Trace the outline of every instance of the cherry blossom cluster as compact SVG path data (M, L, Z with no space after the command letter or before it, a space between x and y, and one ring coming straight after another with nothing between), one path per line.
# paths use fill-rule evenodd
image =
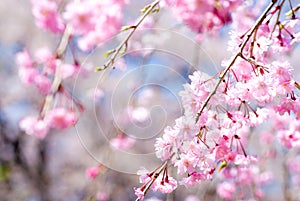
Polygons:
M272 57L274 58L280 54L285 53L292 50L294 44L300 41L299 29L299 19L294 12L291 16L284 18L276 19L282 12L283 4L278 5L274 7L258 29L256 30L255 35L251 42L246 45L244 55L252 58L255 54L255 60L262 62L267 63L269 58ZM245 4L237 8L236 12L232 13L232 29L230 30L231 40L229 41L228 50L233 52L237 52L239 47L236 45L241 43L246 36L247 31L250 29L255 20L259 14L259 9L261 6L255 8L249 9ZM282 1L283 3L286 1Z
M51 52L46 46L37 50L33 58L30 53L27 49L25 49L16 55L16 61L18 68L19 72L19 76L22 82L29 85L34 85L37 89L42 95L47 95L51 93L51 86L54 78L56 74L60 74L59 75L61 79L65 79L73 77L78 73L80 69L80 65L76 62L72 63L66 63L56 55Z
M222 62L224 69L214 76L210 76L200 71L195 71L190 77L191 83L183 86L185 90L180 93L184 110L184 115L177 119L174 126L165 128L163 136L157 139L155 146L157 157L163 161L167 161L177 168L177 173L183 177L179 180L179 184L190 186L199 184L204 180L212 180L216 174L221 180L217 188L218 195L226 200L239 199L263 199L264 193L260 187L272 178L268 172L261 172L257 166L258 156L252 155L247 150L248 139L251 133L251 129L262 124L269 119L280 118L283 114L288 122L277 125L274 134L287 148L299 148L299 97L296 92L300 88L293 76L293 66L281 57L275 58L280 54L290 51L295 43L299 42L300 22L295 13L285 18L280 17L285 0L280 2L268 10L263 17L254 22L258 16L248 8L241 5L233 16L233 22L228 50L233 53L231 58ZM257 186L255 193L238 192L237 186L248 185ZM181 1L175 1L179 4L175 9L181 9L180 5L189 7ZM193 6L201 9L201 5ZM142 189L136 189L137 193ZM249 13L243 10L250 10ZM141 194L136 193L142 198Z
M84 0L82 1L74 1L70 3L66 6L66 10L63 14L63 19L70 25L71 31L74 36L78 37L78 45L80 49L85 51L90 50L97 45L104 42L119 32L122 22L122 10L127 0L108 0L102 1Z
M78 63L70 64L64 63L58 56L54 54L47 48L43 48L37 51L33 58L27 49L25 49L16 55L16 62L19 68L19 76L22 82L27 85L31 85L35 86L39 93L45 98L41 108L40 114L36 115L30 115L24 118L20 123L20 128L28 134L33 135L41 139L45 138L51 128L62 130L74 125L77 121L78 117L76 113L76 107L79 111L83 111L83 106L78 102L74 102L71 94L63 85L61 81L57 81L57 77L63 80L75 76L78 72L80 67ZM48 100L52 95L55 100L55 104L51 104ZM54 82L58 82L58 89L55 88ZM46 107L50 108L45 111Z
M28 134L33 135L41 139L45 138L50 129L65 129L76 124L80 112L84 110L79 101L75 100L62 81L74 78L79 72L81 67L80 63L73 54L73 62L66 62L64 56L69 44L71 40L77 41L78 47L84 51L90 50L111 37L119 31L122 23L122 9L127 2L116 0L97 1L89 0L64 2L55 0L32 0L32 13L35 19L36 24L39 28L47 30L55 34L60 34L62 38L57 50L53 52L48 47L39 48L33 56L26 48L16 56L16 62L19 69L19 75L22 82L27 85L31 85L35 86L40 94L44 96L44 100L38 114L25 117L20 123L20 128Z
M63 32L65 28L65 24L60 14L59 13L59 9L58 2L54 0L40 0L42 1L36 0L31 0L33 6L32 9L32 13L35 18L35 20L37 27L48 30L54 33L63 33Z
M231 14L237 7L244 2L240 0L210 0L206 1L192 0L164 0L167 6L171 6L170 7L176 17L194 31L198 33L198 39L201 40L203 33L215 33L226 24L230 23L232 21Z
M280 142L286 147L290 149L292 148L296 148L299 149L300 147L300 122L299 117L298 115L296 120L295 121L294 117L286 113L283 115L277 115L274 121L276 122L276 125L273 125L276 127L277 131L277 137Z
M177 182L174 178L169 176L168 174L168 170L167 163L164 164L153 171L151 172L144 168L140 170L137 174L140 175L140 183L144 184L140 187L134 187L135 193L139 199L143 200L145 195L150 188L154 191L159 191L163 193L170 193L175 189L177 188Z
M32 0L33 7L32 11L35 18L36 24L40 28L49 30L54 33L62 33L68 27L71 31L72 35L78 39L78 45L81 50L86 51L93 49L96 46L118 33L121 27L122 19L122 10L125 4L129 2L125 0L115 0L95 1L91 0L73 1L68 2L63 9L58 3L60 2L56 0Z
M253 157L245 160L243 157L240 157L241 160L237 160L234 164L226 168L217 175L222 182L218 183L216 188L218 195L222 198L226 200L242 200L249 197L255 200L259 200L264 198L264 194L263 187L267 184L271 182L273 178L273 174L269 171L264 171L260 170L257 159Z

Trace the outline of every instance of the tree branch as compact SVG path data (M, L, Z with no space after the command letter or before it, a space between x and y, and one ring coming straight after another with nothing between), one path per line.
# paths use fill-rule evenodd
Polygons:
M145 10L144 14L141 17L135 25L127 27L131 30L129 33L126 37L121 43L118 47L112 50L111 51L112 56L111 57L103 66L99 67L96 68L95 71L100 71L112 66L114 64L115 60L122 50L127 47L128 42L129 40L133 35L136 30L148 15L152 13L157 5L159 4L159 0L157 0L155 1L144 8Z
M266 17L269 12L276 3L279 0L272 0L272 1L257 20L246 36L246 38L241 45L238 51L238 52L233 58L228 66L229 67L226 67L220 75L218 81L215 86L214 88L205 100L202 106L198 112L196 116L195 121L197 123L203 111L208 104L213 95L215 94L219 86L226 75L227 73L233 65L238 57L241 57L243 53L243 50L253 34L254 34L255 30L258 29L258 28Z
M41 112L41 117L44 117L49 110L52 104L54 96L54 94L58 91L59 87L60 86L62 81L60 73L60 66L57 66L55 73L54 79L51 86L51 93L46 96L44 102ZM69 25L67 25L60 42L57 49L56 50L55 54L57 58L61 58L63 57L68 45L69 41L71 37L70 29Z
M143 192L144 192L144 195L146 195L146 194L154 182L157 178L162 172L166 167L169 161L170 160L166 160L161 167L158 172L155 173L151 181L146 187ZM139 201L142 199L138 198L134 201Z

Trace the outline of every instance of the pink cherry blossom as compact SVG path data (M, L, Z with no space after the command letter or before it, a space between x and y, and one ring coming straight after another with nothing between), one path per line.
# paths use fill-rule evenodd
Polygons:
M234 164L235 163L237 165L247 166L251 164L252 163L253 163L257 162L257 158L253 156L246 156L242 154L237 154L235 158Z
M46 47L41 47L43 48L39 48L35 53L35 57L34 57L37 64L41 67L43 67L43 69L42 71L50 75L54 75L58 66L61 65L62 61L61 60L56 58L56 56L52 53L50 49Z
M195 169L194 169L197 164L197 158L194 156L190 154L185 154L187 155L181 155L179 160L176 161L174 165L175 166L176 166L178 170L178 174L182 174L186 172L190 173L189 174L195 171Z
M108 201L109 199L109 195L105 192L98 192L96 195L96 197L97 201Z
M170 159L171 155L172 157L172 152L174 144L176 140L176 138L180 131L178 128L174 127L175 128L167 127L164 130L164 135L161 137L160 138L156 138L155 148L157 157L161 159L161 160L165 160Z
M250 112L249 119L249 123L251 126L255 126L261 124L267 120L271 116L272 110L271 110L267 108L257 108L255 112Z
M157 157L163 160L166 160L170 158L172 154L172 147L173 147L171 143L167 141L166 141L162 138L158 138L156 139L155 148Z
M21 81L25 84L33 84L35 80L35 79L39 74L38 70L34 68L29 68L19 67L19 71L18 73Z
M203 180L207 180L209 179L206 174L204 174L199 172L195 172L191 174L187 177L183 178L180 182L181 185L183 185L188 188L188 187L193 186L194 186L201 183Z
M294 148L292 147L300 148L300 120L295 120L297 121L293 121L289 124L289 128L281 130L278 131L278 137L283 144L288 148Z
M265 105L266 103L270 103L274 98L276 95L276 90L273 86L273 80L271 77L261 76L253 76L252 78L248 83L249 89L253 97L257 101L259 105Z
M50 93L51 91L51 87L52 83L50 79L47 77L43 75L36 75L34 78L34 84L42 95L46 95Z
M229 142L228 144L229 140L228 139L223 137L224 138L220 138L218 142L217 143L217 144L214 149L215 159L218 160L222 160L226 158L227 154L231 152L230 148L229 147Z
M32 12L34 16L36 21L36 25L41 28L50 30L54 33L62 33L64 30L65 26L59 14L58 13L58 8L56 2L52 0L32 0L33 8L32 7Z
M19 124L21 129L21 130L25 131L26 134L35 136L36 137L40 139L44 139L47 135L49 131L49 127L46 122L42 120L32 116L27 116L21 120Z
M152 174L150 174L148 170L143 167L139 170L138 169L137 175L140 175L140 178L139 176L140 183L147 183L151 180Z
M293 112L297 114L299 111L300 106L299 97L296 97L296 100L294 100L289 97L283 97L280 102L279 104L273 106L274 110L280 114L280 115L284 115L286 113L290 115ZM296 115L297 117L298 119L298 115Z
M260 173L257 179L257 183L260 185L263 185L271 182L274 177L274 174L270 171L264 171L266 172L262 172L261 175Z
M20 78L23 83L28 84L32 84L34 81L35 77L39 74L38 70L34 67L34 62L32 58L27 49L24 49L24 50L16 54L16 63L19 68L19 72L18 73Z
M40 48L36 51L34 56L36 59L37 63L41 63L40 64L49 62L50 61L55 59L54 55L53 54L49 48L47 47L43 47L41 48Z
M299 40L298 35L292 33L299 33L299 19L295 18L297 19L288 19L283 21L275 30L274 35L278 37L272 37L273 41L273 45L272 46L273 52L286 52L290 50L295 42ZM298 26L298 31L297 29Z
M94 166L96 167L91 167L87 169L86 170L86 174L89 179L93 180L99 175L100 171L100 170L99 166Z
M135 195L141 200L143 200L145 195L144 191L140 188L134 187Z
M253 68L250 63L242 59L238 59L231 69L234 74L238 80L236 81L249 81L252 76ZM223 62L223 64L221 65L227 66L228 64L227 62Z
M84 1L76 2L72 2L67 5L66 10L63 14L64 18L70 25L73 35L79 36L78 45L82 50L86 51L90 50L99 44L104 42L115 34L119 31L121 27L122 13L122 9L126 1L92 1L86 0Z
M72 110L68 110L62 107L58 107L53 109L46 113L45 120L51 128L62 129L64 129L74 125L77 121L77 118L75 112Z
M227 200L232 200L234 199L234 195L236 190L236 185L233 183L228 182L224 182L222 183L217 185L217 192L220 197Z
M123 134L119 134L117 137L110 140L111 145L115 148L122 150L127 150L131 148L135 143L135 140L134 139Z
M161 176L159 177L155 180L155 181L152 186L152 189L155 191L159 191L163 193L170 193L174 191L177 187L177 181L173 178L169 176L165 178L162 178Z
M79 72L80 68L78 65L74 64L71 64L65 63L59 66L60 71L60 75L62 79L64 79L74 76Z
M25 68L29 68L33 67L33 61L31 56L28 50L26 49L24 49L24 50L16 54L16 59L15 59L18 66Z
M234 86L229 87L229 89L228 89L225 97L229 105L237 107L240 106L243 101L248 102L253 101L254 99L250 90L249 87L248 83L241 82L237 82Z
M193 74L189 76L190 80L191 80L191 84L185 84L184 86L185 90L180 92L179 94L182 98L182 103L187 113L196 114L201 107L203 102L204 102L207 97L212 90L216 82L216 80L211 78L212 77L207 74L199 71L195 71ZM221 94L217 94L213 99L221 99ZM214 102L216 101L212 101L212 105Z
M88 33L89 31L93 30L96 24L96 20L94 16L93 8L90 1L75 1L67 5L65 13L63 15L64 19L68 21L72 26L72 30L73 34L79 34L79 35Z
M229 1L225 0L216 2L214 1L208 1L186 0L165 0L165 5L170 6L175 16L179 19L194 31L200 34L198 37L200 40L202 37L202 33L207 32L215 34L215 32L223 26L228 23L232 20L230 13L237 8L237 6L241 4L242 1L238 0L231 0Z
M293 69L289 63L290 62L285 61L285 62L276 61L274 62L273 62L271 67L270 68L270 75L272 78L274 86L278 94L280 94L284 95L292 92L292 91L294 87L294 82L292 82L292 69Z

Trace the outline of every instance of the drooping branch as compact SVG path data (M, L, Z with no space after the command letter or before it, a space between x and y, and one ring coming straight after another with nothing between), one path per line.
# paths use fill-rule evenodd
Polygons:
M154 182L157 178L163 171L167 167L169 160L166 160L161 166L159 170L155 173L149 184L147 184L147 185L143 191L144 195L146 195L148 191ZM134 201L139 201L142 199L138 198Z
M46 96L44 102L43 107L41 111L41 117L44 117L47 112L50 108L52 104L54 96L54 94L58 91L59 87L60 86L62 81L60 73L61 73L60 69L60 66L57 66L57 70L56 68L54 79L51 86L51 93ZM60 42L57 49L56 48L55 56L58 58L62 58L67 48L69 41L71 37L71 34L69 25L67 25Z
M249 31L245 39L241 45L238 51L235 55L230 62L230 63L223 71L220 75L218 80L215 86L205 100L202 106L198 112L196 116L195 121L197 123L199 119L199 118L212 97L216 92L219 86L225 77L226 75L237 59L237 58L242 56L243 55L243 51L246 45L249 41L252 36L259 27L270 11L276 3L279 0L272 0L272 1L264 11L261 15L256 21L255 23Z
M128 42L131 38L135 32L136 30L145 19L148 15L155 11L155 10L159 3L159 0L157 0L152 3L148 5L143 9L143 13L144 13L134 26L126 26L125 30L129 30L130 28L130 31L124 40L120 43L118 47L108 52L111 57L103 66L99 67L96 68L95 71L100 71L112 66L115 62L116 58L120 55L123 50L127 48Z

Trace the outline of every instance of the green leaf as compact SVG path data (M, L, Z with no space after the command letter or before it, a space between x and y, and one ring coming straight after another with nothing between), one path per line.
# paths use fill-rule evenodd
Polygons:
M223 161L219 167L218 170L219 172L227 166L227 162L225 161Z
M293 10L291 10L285 13L286 17L292 17L293 13L294 14Z
M151 4L148 5L147 5L142 9L141 10L142 15L143 14L148 11L148 10L151 6Z
M294 83L298 90L300 90L300 84L297 82Z
M159 7L154 9L149 13L153 14L151 13L156 13L160 11L160 8Z
M107 51L104 55L104 58L108 58L109 56L115 52L117 51L114 49L112 50Z
M122 49L119 53L121 54L119 55L124 55L127 51L128 47L128 43L126 42L122 48Z
M105 66L100 66L95 68L95 72L97 72L101 71L105 69Z
M217 1L215 4L215 8L218 10L220 10L222 7L221 3Z
M128 26L123 26L121 29L121 31L126 31L127 30L136 28L136 26L130 25L126 25Z

